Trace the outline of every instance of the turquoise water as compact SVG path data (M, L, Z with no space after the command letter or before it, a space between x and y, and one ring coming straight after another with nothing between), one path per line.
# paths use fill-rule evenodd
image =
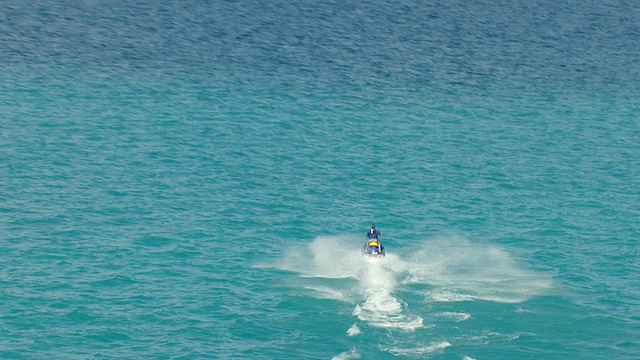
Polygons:
M640 8L633 2L607 1L510 3L411 1L373 2L179 2L147 3L71 1L54 4L38 1L32 4L4 3L0 18L0 228L0 357L8 359L88 358L209 359L637 359L640 352L640 230L640 62ZM389 255L380 261L364 261L358 253L371 222L380 229Z

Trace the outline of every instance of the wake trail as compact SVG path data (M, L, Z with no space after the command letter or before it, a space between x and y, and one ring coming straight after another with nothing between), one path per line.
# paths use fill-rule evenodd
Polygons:
M398 286L396 278L399 274L398 269L405 269L402 259L389 253L385 258L371 259L363 258L364 265L359 278L359 289L363 296L364 301L356 306L353 313L359 319L366 322L372 326L386 328L396 328L411 331L423 326L423 319L415 315L407 314L407 304L394 294Z
M350 237L319 237L310 244L289 249L284 256L274 267L279 269L297 273L303 282L302 287L314 297L354 304L352 315L359 319L345 332L348 337L358 336L367 331L367 327L380 328L405 332L412 332L425 327L424 321L399 294L408 293L422 295L424 299L419 303L473 301L488 301L500 303L518 303L539 295L548 294L552 286L551 276L527 270L506 251L495 246L478 244L456 237L438 238L423 242L413 242L411 249L402 257L392 249L385 258L366 258L361 255L361 241ZM452 345L444 340L428 343L413 343L395 338L388 338L388 347L379 349L397 356L419 356L430 353L440 352ZM448 311L433 315L455 322L465 321L472 317L469 313ZM341 359L360 357L356 350L335 357Z
M318 237L309 247L291 249L278 266L280 269L297 272L305 277L341 279L346 278L356 280L356 285L349 288L329 288L325 286L305 287L315 292L315 296L356 303L353 315L371 326L385 328L393 328L412 331L423 326L423 319L417 315L407 314L407 304L395 294L399 283L398 276L408 268L401 258L394 254L389 254L383 258L365 258L361 256L359 241L346 237ZM353 337L353 331L349 334Z

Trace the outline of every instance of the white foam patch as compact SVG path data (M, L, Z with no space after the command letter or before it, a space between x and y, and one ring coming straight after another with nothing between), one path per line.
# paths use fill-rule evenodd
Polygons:
M338 355L333 357L332 360L342 360L355 359L360 358L360 354L355 350L357 349L351 349L350 351L346 352L344 352Z
M487 331L488 332L483 332L482 336L478 337L478 339L482 340L486 340L496 338L509 341L513 341L518 339L522 336L535 336L535 334L533 333L527 332L507 333L505 334L497 332L493 332Z
M447 290L431 290L433 291L424 292L426 300L437 302L458 302L479 300L496 302L501 303L520 303L529 299L525 297L513 297L512 294L504 295L495 295L497 294L490 295L486 294L476 295L472 295L460 293L454 293ZM460 289L461 292L470 291L469 289Z
M310 290L314 293L317 298L325 299L334 300L345 302L350 302L350 300L347 293L330 287L322 286L306 286L305 289Z
M386 349L388 351L392 354L396 356L411 356L422 355L436 352L441 351L446 348L451 346L450 342L443 341L445 342L436 343L426 346L417 347L413 348L399 348L395 347Z
M358 324L353 324L347 331L348 336L352 337L353 336L359 335L361 332L361 331L357 325Z
M472 317L471 316L470 314L453 312L444 312L436 315L436 316L450 318L455 321L458 322L464 321Z
M467 295L458 294L449 292L445 290L441 290L439 293L437 290L432 291L424 292L426 298L431 301L438 302L456 302L469 301L474 300L474 297Z
M468 356L465 356L461 359L464 360L475 360L475 359Z

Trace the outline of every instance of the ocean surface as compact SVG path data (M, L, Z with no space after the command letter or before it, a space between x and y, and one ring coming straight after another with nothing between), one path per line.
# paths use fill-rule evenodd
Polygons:
M0 359L23 359L621 359L640 359L640 2L623 0L443 1L281 1L8 1L0 2ZM388 256L375 262L359 256L366 232L373 222L382 233Z

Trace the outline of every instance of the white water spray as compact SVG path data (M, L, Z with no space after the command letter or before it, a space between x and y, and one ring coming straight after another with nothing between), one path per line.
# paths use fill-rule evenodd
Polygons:
M547 293L552 285L551 278L526 270L522 266L518 266L509 253L494 246L475 244L460 238L442 238L416 244L411 252L403 258L392 250L388 250L387 257L377 259L363 258L360 252L361 243L356 239L345 237L319 237L310 245L289 250L276 267L298 273L301 277L343 279L353 279L346 284L342 281L338 283L325 282L321 285L304 285L315 297L332 299L355 304L353 315L370 326L408 331L413 331L424 326L423 318L412 311L411 306L398 296L399 287L418 286L417 292L423 294L426 302L434 301L443 302L480 300L509 303L522 302L534 296ZM452 317L452 321L464 321L472 315L447 313L442 316ZM361 332L357 325L347 332L351 336Z
M419 247L408 257L408 276L402 281L404 285L419 284L429 284L431 289L423 291L426 301L447 302L468 301L479 300L506 303L519 303L535 296L547 293L552 287L551 276L528 271L522 264L518 264L509 253L495 246L475 244L463 239L455 237L433 239Z
M351 278L357 280L357 284L349 289L335 288L331 290L326 287L306 287L316 293L316 297L329 298L356 303L352 314L373 327L394 328L411 331L423 326L423 319L419 316L408 314L407 304L397 297L394 293L398 285L398 277L406 271L406 265L396 254L389 254L383 258L365 258L361 256L359 243L352 238L338 237L321 237L315 240L307 249L292 249L278 266L283 269L297 272L304 276L320 278Z

